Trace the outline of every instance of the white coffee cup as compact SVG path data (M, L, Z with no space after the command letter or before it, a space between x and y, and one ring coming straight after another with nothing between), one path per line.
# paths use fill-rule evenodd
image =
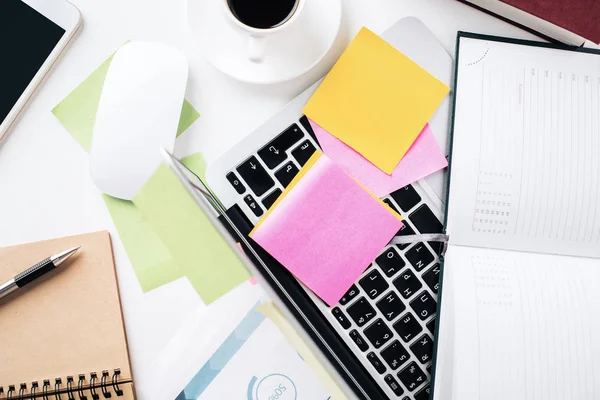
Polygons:
M291 27L299 18L303 10L306 0L296 0L294 8L286 18L274 26L267 28L256 28L248 25L239 20L234 14L230 7L228 0L221 0L223 4L223 8L228 20L248 36L248 45L247 56L249 60L255 63L261 63L266 59L267 53L268 42L270 38L276 35L280 35Z

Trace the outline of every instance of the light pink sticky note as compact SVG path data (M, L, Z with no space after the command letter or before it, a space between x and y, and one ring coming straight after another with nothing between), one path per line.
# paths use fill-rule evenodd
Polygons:
M382 171L357 152L322 128L311 120L310 123L325 154L337 163L349 174L380 198L394 191L446 167L448 163L428 124L424 128L408 151L390 175Z
M361 274L386 246L403 224L397 216L350 177L327 156L322 155L257 228L251 234L252 238L317 295L331 306L336 304Z

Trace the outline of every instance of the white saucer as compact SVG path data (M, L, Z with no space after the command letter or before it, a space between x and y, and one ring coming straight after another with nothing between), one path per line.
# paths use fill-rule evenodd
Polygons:
M228 21L222 5L223 0L187 0L187 19L192 35L192 39L200 45L210 63L224 73L242 82L257 84L272 84L288 81L304 74L317 64L327 53L333 44L340 30L342 15L342 0L300 0L305 2L302 13L287 30L273 37L267 38L267 58L261 63L251 62L248 58L248 35ZM306 29L307 24L310 28Z

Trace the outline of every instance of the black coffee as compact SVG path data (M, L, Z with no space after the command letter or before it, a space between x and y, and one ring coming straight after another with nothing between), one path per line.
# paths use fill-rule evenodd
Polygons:
M292 16L296 9L298 1L303 0L228 0L228 4L230 9L233 14L239 21L248 26L260 29L266 29L273 28L285 22Z

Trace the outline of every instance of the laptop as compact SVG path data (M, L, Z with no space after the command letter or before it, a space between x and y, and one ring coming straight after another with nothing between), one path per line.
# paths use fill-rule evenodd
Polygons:
M432 369L439 280L439 243L425 242L387 246L334 307L329 307L298 281L280 264L247 236L251 230L320 145L301 109L318 86L318 82L296 98L274 116L208 167L205 183L171 155L165 152L165 159L204 212L214 217L214 222L233 247L237 241L244 249L248 268L255 274L302 335L312 343L322 362L339 381L349 398L376 399L424 400L429 398ZM445 172L441 172L400 189L382 199L403 216L406 225L397 235L441 233L444 212ZM385 32L382 37L450 87L453 62L448 54L422 22L414 18L407 18L399 21ZM429 123L440 145L446 147L449 117L449 98L447 98Z

